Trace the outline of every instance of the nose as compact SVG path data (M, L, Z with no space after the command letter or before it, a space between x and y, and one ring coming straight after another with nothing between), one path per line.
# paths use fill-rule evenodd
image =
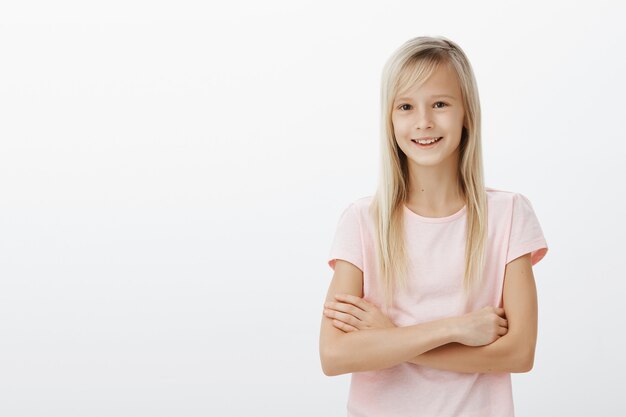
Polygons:
M422 110L415 111L416 116L414 124L415 129L424 129L432 127L432 120L431 115L427 108Z

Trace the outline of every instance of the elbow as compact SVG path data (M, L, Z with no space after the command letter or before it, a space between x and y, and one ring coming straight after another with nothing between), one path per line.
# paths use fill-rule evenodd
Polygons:
M340 365L340 360L335 349L321 349L320 354L321 364L323 373L327 376L335 376L343 374L348 372L342 370L342 368Z
M505 363L506 371L512 373L525 373L531 371L534 363L535 347L535 343L530 343L512 335L505 335L506 341L501 346L500 344L503 359Z
M521 373L525 373L531 371L534 365L534 349L523 349L516 355L515 368L512 372Z
M320 349L320 360L322 363L322 373L323 371L325 376L331 376L335 375L335 370L333 369L331 357L330 352L326 349Z
M332 353L327 350L321 350L320 353L321 364L323 373L327 376L333 376L338 375L335 367Z
M333 368L328 365L323 363L322 366L323 373L327 376L336 376L341 374L338 372Z
M531 371L534 365L534 351L525 356L524 360L522 363L523 367L523 371L521 372L527 372Z

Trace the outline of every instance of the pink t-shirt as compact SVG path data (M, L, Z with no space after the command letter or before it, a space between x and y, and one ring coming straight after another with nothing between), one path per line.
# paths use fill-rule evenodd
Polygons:
M450 216L437 218L423 217L404 206L405 234L409 259L409 290L398 295L395 308L390 311L390 319L400 327L464 314L488 306L502 307L502 298L505 264L529 252L533 266L544 257L548 249L541 227L529 200L521 194L486 187L488 206L488 239L486 245L486 262L483 286L480 293L467 307L463 301L463 282L466 216L466 206ZM465 373L442 370L405 362L386 369L352 373L347 409L349 417L406 417L410 416L447 417L514 417L514 409L510 373ZM376 258L374 240L374 225L367 211L373 196L367 196L354 201L341 214L331 248L328 262L333 271L336 259L346 260L363 270L364 299L381 307L382 296L376 285Z

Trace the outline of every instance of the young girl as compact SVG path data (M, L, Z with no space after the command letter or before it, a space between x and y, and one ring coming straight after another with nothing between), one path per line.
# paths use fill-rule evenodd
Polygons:
M530 201L523 194L484 187L483 178L479 97L473 72L467 57L457 44L443 37L417 37L406 42L394 53L384 67L381 92L382 128L380 180L375 195L356 199L341 213L328 261L334 272L326 299L320 334L320 358L325 375L352 374L347 408L348 416L513 417L514 411L510 372L528 372L533 365L537 331L537 295L532 268L549 250Z

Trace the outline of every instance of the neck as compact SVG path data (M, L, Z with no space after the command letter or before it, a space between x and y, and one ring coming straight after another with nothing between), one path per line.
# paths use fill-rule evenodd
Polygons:
M458 184L459 176L457 169L456 161L452 160L447 164L440 164L436 166L420 166L411 162L409 166L409 195L406 204L415 208L420 208L423 212L438 213L443 213L454 212L462 208L465 203L465 197Z

